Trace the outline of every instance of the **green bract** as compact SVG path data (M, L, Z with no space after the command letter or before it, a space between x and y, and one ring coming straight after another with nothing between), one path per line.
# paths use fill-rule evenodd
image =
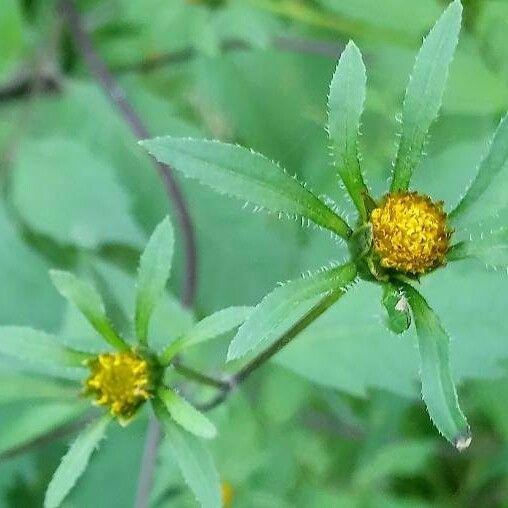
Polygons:
M252 310L248 307L234 307L223 310L202 320L181 337L177 337L160 356L150 348L150 318L164 291L170 273L173 249L173 229L167 217L157 226L140 259L135 304L134 324L136 341L129 337L122 337L109 320L102 297L92 285L67 272L52 270L51 277L58 291L77 307L108 346L116 349L120 358L127 358L126 362L142 362L149 374L146 382L139 386L152 402L156 413L167 433L184 475L195 495L206 506L220 506L220 484L210 454L198 438L213 438L217 434L214 424L192 405L165 384L162 374L164 369L168 368L172 357L183 348L211 339L241 325ZM111 367L114 361L107 363L116 353L93 354L72 349L61 343L58 338L43 332L25 327L3 326L0 330L0 354L17 359L33 370L73 380L71 384L28 376L13 377L17 381L16 390L0 388L0 401L7 402L31 398L41 399L41 404L27 412L11 430L3 432L0 441L0 454L7 453L39 437L57 426L61 426L90 411L90 403L82 399L90 392L90 376L83 389L88 367L95 373L103 361ZM118 415L111 405L111 410L98 416L94 413L87 415L92 421L73 442L49 484L44 505L50 508L59 506L84 471L93 452L105 435L108 424L116 417L121 424L127 424L134 414ZM195 478L192 470L199 462L200 476ZM116 382L107 379L105 383Z
M502 121L481 164L476 178L450 217L458 243L448 246L451 231L442 226L442 241L446 242L447 258L414 273L384 264L373 246L372 210L383 206L384 200L372 197L363 177L359 141L359 133L366 92L366 73L360 50L350 41L341 56L331 83L328 104L328 130L335 167L358 212L358 222L347 224L334 205L319 199L278 165L247 149L214 141L187 138L161 137L140 143L156 158L221 193L234 196L270 213L302 218L331 231L347 242L351 259L349 263L291 282L276 289L262 300L247 318L230 344L228 359L240 358L263 344L277 349L330 306L358 277L382 286L388 327L396 333L402 333L410 327L412 313L418 335L423 399L432 420L444 437L459 449L467 448L471 440L468 424L459 406L449 362L449 339L438 318L413 285L423 273L436 269L442 262L466 258L477 258L492 266L507 268L508 237L505 226L492 231L495 215L506 214L506 201L494 210L486 200L494 180L501 178L506 189L506 162L508 158L508 119ZM462 6L457 0L451 3L425 39L416 59L403 104L401 130L390 189L393 196L414 196L408 192L412 174L420 164L430 128L440 109L450 64L453 58L461 25ZM467 239L468 233L463 228L483 210L487 210L484 230L478 239ZM418 205L444 224L445 215L438 205L419 197ZM384 238L385 245L390 246L391 238ZM442 256L442 244L438 250Z

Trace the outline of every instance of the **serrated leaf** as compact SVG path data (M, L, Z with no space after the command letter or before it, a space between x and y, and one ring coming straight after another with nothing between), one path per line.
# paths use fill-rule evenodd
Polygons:
M84 412L90 407L88 403L84 403L77 398L72 403L66 402L38 403L38 405L32 407L28 407L24 412L16 417L14 425L5 425L0 435L0 455L8 453L11 450L19 447L71 421Z
M217 433L215 425L203 414L188 402L172 390L163 388L158 391L158 395L172 418L183 428L194 435L208 439L214 438Z
M221 499L220 480L212 457L208 449L200 439L187 432L181 430L176 426L167 412L162 402L155 399L153 405L158 418L161 423L176 460L184 478L202 508L218 508L222 506Z
M185 334L169 345L161 356L161 361L166 364L177 353L185 348L193 346L217 337L241 325L253 311L253 307L240 306L238 307L231 307L220 310L206 317L197 323Z
M418 53L405 95L402 116L402 132L394 167L393 178L391 186L391 192L407 189L413 172L420 161L428 132L440 109L448 75L448 69L453 57L458 40L462 14L462 7L459 0L455 0L448 7L426 37Z
M337 170L363 221L367 220L367 213L363 197L368 195L368 190L364 182L361 171L359 149L359 138L360 120L364 105L366 93L366 72L361 53L355 44L351 40L341 55L331 83L328 101L328 132L331 142Z
M453 261L468 258L474 258L484 263L488 267L508 269L508 228L504 228L489 234L486 234L475 240L465 241L454 246L447 255L447 261Z
M295 217L304 217L322 227L330 230L346 239L352 231L343 219L294 178L290 176L275 163L261 155L242 147L213 141L188 138L176 138L168 136L142 141L141 145L158 160L174 167L189 177L196 179L220 193L230 195L270 211Z
M155 229L147 244L145 249L140 259L138 274L135 310L135 326L136 334L140 342L146 344L148 339L148 330L149 322L156 305L161 297L170 275L174 246L174 231L168 216L155 228Z
M382 303L386 310L387 314L386 322L389 329L395 333L400 334L407 330L411 323L409 308L406 297L398 287L391 283L383 283L383 290Z
M114 347L120 350L125 350L129 347L113 328L107 316L104 304L101 296L95 288L88 282L80 279L68 272L56 270L51 270L50 275L54 285L61 295L75 305L86 318L97 332L110 344Z
M404 284L403 287L412 310L417 332L420 357L420 371L422 386L422 395L431 419L441 434L459 450L467 448L471 441L470 429L466 419L459 406L457 395L451 371L449 355L449 338L442 326L438 317L428 305L424 298L410 285Z
M77 397L81 389L80 385L72 385L41 377L29 376L14 372L4 373L0 374L0 404L14 401L25 400L59 399L60 401Z
M356 267L353 262L342 266L320 272L311 276L290 282L276 289L265 297L256 307L245 323L240 328L230 344L228 351L228 360L240 358L253 349L262 345L273 341L285 332L316 305L324 295L333 291L345 292L346 288L356 278Z
M502 206L506 206L506 196L508 185L508 181L506 176L504 176L504 181L499 181L496 177L501 176L503 169L506 169L508 161L508 113L501 121L490 143L488 151L479 166L476 177L459 203L449 216L450 223L455 226L461 226L470 222L474 222L488 214L490 215L499 210L490 210L495 203L490 203L483 199L480 199L493 184L497 187L497 192L503 192L499 200Z
M130 198L117 181L114 168L85 145L63 136L43 139L25 141L17 152L13 162L12 183L12 199L21 219L29 228L38 233L49 237L61 245L71 245L87 249L93 249L104 244L123 244L138 248L142 246L144 238L139 226L133 220L130 213ZM44 130L42 136L46 136L48 131ZM75 129L81 128L76 124Z
M58 342L57 338L44 332L26 327L8 326L4 326L0 328L0 354L12 357L17 358L28 364L27 366L33 365L67 367L84 367L84 362L92 357L90 354L73 350L62 345Z
M97 448L99 443L104 437L107 426L110 422L112 417L107 413L89 425L76 439L72 444L55 472L46 492L44 503L44 508L57 508L66 497L86 468L93 451Z

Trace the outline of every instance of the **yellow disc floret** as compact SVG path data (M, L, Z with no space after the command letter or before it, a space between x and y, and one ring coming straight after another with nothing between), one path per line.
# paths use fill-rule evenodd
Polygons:
M226 508L230 507L233 501L234 495L234 489L232 485L228 482L227 481L223 481L222 483L221 481L221 490L223 506Z
M380 206L372 211L371 216L374 249L380 258L380 263L383 267L415 275L425 273L443 262L448 249L451 232L447 226L447 216L443 209L443 202L433 203L429 197L420 195L415 192L400 192L385 196Z
M85 383L87 392L96 396L96 404L110 407L111 414L122 419L128 419L142 403L151 397L150 390L150 369L147 361L132 352L118 352L101 354L87 364L92 372Z

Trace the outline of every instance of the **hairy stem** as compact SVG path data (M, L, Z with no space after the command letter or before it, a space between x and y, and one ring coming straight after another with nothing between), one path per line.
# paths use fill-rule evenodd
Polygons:
M220 392L210 400L204 403L195 406L204 411L210 410L216 407L226 400L232 390L237 386L242 383L256 370L268 361L325 312L344 294L344 289L337 289L323 297L316 305L277 340L265 350L255 357L232 376L224 385L220 387ZM193 379L199 382L198 375ZM201 377L202 375L193 371ZM180 368L184 367L180 364Z

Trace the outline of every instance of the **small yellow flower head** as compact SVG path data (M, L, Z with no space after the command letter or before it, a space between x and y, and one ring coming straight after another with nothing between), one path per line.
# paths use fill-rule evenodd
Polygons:
M150 388L150 370L147 361L141 358L132 352L101 353L88 364L91 373L85 383L87 392L96 396L96 404L110 407L111 414L123 420L129 419L143 402L151 397Z
M232 486L229 482L225 481L221 482L221 490L223 506L226 508L228 508L231 506L234 496L234 490Z
M447 226L447 216L443 209L443 202L433 203L429 197L420 195L415 192L400 192L385 196L380 206L372 211L371 216L374 249L380 258L380 263L383 267L415 275L425 273L443 262L448 249L451 232Z

